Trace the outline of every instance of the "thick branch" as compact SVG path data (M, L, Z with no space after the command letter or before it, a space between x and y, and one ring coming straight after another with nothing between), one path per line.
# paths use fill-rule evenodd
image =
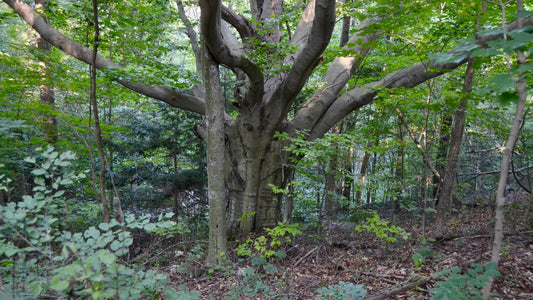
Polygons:
M352 35L347 44L343 48L343 53L349 53L349 56L337 57L329 66L322 80L324 87L317 92L305 106L298 111L292 123L291 129L298 131L313 128L316 123L328 108L336 99L346 84L354 74L371 48L369 43L378 38L379 34L375 32L368 34L361 33L368 26L368 22L364 20L359 27L360 30Z
M249 38L255 35L255 33L248 19L246 19L243 15L235 13L227 7L223 5L221 7L221 13L222 19L230 24L237 29L242 40L245 41Z
M249 92L245 101L249 102L256 101L262 98L264 86L264 78L261 70L252 62L241 53L230 48L223 35L223 31L221 21L221 5L220 0L200 0L201 14L201 31L205 42L209 50L215 59L217 63L222 64L232 69L238 68L247 74L250 85Z
M351 112L374 101L380 87L390 89L399 87L412 88L430 79L437 77L462 65L468 60L468 53L459 49L455 49L449 52L463 57L452 63L438 63L434 61L428 61L400 70L393 72L382 79L362 87L355 88L338 97L332 105L328 107L321 116L316 116L310 117L303 115L299 118L319 119L314 127L308 127L302 126L302 129L309 129L311 132L310 139L317 138L322 136L339 121L346 117ZM510 32L533 24L533 17L530 16L522 20L522 26L515 21L506 26ZM501 33L494 35L488 35L478 38L478 43L482 45L490 40L501 38Z
M335 6L336 2L333 0L315 0L310 2L308 9L313 9L314 15L303 16L301 21L305 23L312 22L309 30L306 34L307 36L303 45L295 55L295 59L291 69L280 88L280 99L284 105L288 105L294 98L304 85L330 41L335 21Z
M44 19L34 12L31 7L20 0L3 0L9 6L31 26L46 40L51 44L68 54L88 64L92 64L92 51L76 42L58 31L46 23ZM174 107L202 114L205 114L205 104L201 99L182 93L176 91L166 86L146 85L139 82L135 83L127 81L121 78L114 79L122 85L127 88L144 95L165 102ZM120 66L105 57L98 55L95 62L95 67L101 70L123 70Z
M340 96L326 111L311 132L311 138L317 138L323 135L335 124L353 111L372 102L377 94L380 88L390 89L399 87L412 88L432 78L438 77L446 71L453 70L466 62L466 58L458 62L446 64L433 64L429 62L420 63L404 69L393 72L382 79L362 87L353 89Z

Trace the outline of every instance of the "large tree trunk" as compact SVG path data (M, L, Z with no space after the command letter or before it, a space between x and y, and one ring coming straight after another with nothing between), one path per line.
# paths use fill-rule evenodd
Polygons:
M275 226L281 217L281 195L274 195L269 183L279 188L284 187L284 178L290 175L287 168L283 168L288 157L286 152L282 149L284 142L278 140L269 142L270 138L252 135L247 130L248 126L242 126L236 121L227 122L226 140L226 179L228 191L228 225L230 233L243 236L254 230L261 230L265 227Z

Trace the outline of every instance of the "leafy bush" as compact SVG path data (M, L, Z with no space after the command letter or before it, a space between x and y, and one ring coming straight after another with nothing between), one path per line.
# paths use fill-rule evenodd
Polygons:
M368 224L360 225L356 226L355 231L360 232L364 229L368 232L374 233L378 238L385 240L386 243L393 243L397 241L396 237L400 237L405 240L410 235L406 231L399 227L394 225L390 225L390 222L381 220L377 212L373 210L372 217L367 218L366 220Z
M42 151L41 159L30 158L25 161L33 164L34 186L32 195L24 195L21 202L10 202L0 208L0 270L3 291L8 298L19 299L49 297L68 298L121 299L152 298L157 299L164 294L167 299L177 298L177 292L168 286L166 276L151 270L144 270L138 266L125 264L129 247L134 241L128 229L141 229L149 232L162 231L173 228L176 223L165 221L151 223L148 217L137 218L132 215L127 215L123 224L114 221L90 227L80 232L67 231L70 213L62 187L70 185L83 176L70 170L71 162L76 159L74 154L70 152L59 154L50 147Z
M365 296L366 292L363 285L355 285L351 283L346 283L341 281L336 285L335 285L318 289L317 292L321 293L320 299L325 299L323 300L329 299L336 300L353 299L351 300L361 299Z
M484 268L484 266L477 264L473 264L471 269L470 267L465 274L460 274L460 268L446 269L439 275L446 278L446 280L437 282L439 287L431 289L430 293L434 296L430 299L439 300L455 300L478 299L482 299L482 289L488 282L490 277L494 277L501 276L497 269L497 263L488 262Z
M264 258L270 258L273 256L279 257L284 257L284 251L277 251L277 249L281 249L292 241L291 234L293 237L302 233L298 224L290 224L279 222L277 226L270 229L265 227L266 234L258 237L254 240L249 238L235 250L239 256L251 256L255 253Z

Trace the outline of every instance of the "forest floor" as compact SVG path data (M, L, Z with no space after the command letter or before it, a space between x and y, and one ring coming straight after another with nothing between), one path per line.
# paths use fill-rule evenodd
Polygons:
M166 267L161 267L161 271L169 273L174 284L201 292L201 299L318 299L321 295L316 291L321 288L335 285L341 282L363 285L366 290L366 299L431 299L430 289L438 287L437 282L445 279L434 277L442 270L460 267L460 274L465 274L472 264L484 264L490 260L493 228L493 217L490 209L474 209L457 213L449 219L446 238L430 243L422 243L421 235L431 236L429 225L423 227L421 218L408 213L400 214L389 211L380 211L380 217L408 231L411 237L388 245L373 234L355 231L355 222L335 222L330 228L329 236L324 232L309 230L298 236L285 249L287 255L286 259L269 261L270 265L256 265L249 259L238 259L234 252L229 254L234 264L224 270L211 273L200 270L202 262L193 260L185 253ZM533 232L523 226L523 210L516 208L507 210L504 243L499 268L502 276L495 278L493 290L497 299L533 299ZM421 248L428 248L434 252L416 266L411 257ZM252 267L256 272L243 276L246 267ZM182 267L181 272L176 270L176 266Z

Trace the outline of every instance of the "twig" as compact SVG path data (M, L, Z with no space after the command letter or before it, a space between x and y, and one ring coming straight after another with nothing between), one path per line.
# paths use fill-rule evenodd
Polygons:
M302 299L299 295L290 293L285 293L287 294L279 294L272 297L269 299L274 299L282 297L296 297L298 299Z
M321 247L319 246L317 246L311 250L301 258L292 266L293 268L297 266L306 258L319 248Z
M384 290L378 294L372 295L364 299L370 300L374 300L389 299L393 296L397 294L411 289L426 283L439 277L439 273L436 273L431 276L423 278L417 281L413 282L408 281Z

